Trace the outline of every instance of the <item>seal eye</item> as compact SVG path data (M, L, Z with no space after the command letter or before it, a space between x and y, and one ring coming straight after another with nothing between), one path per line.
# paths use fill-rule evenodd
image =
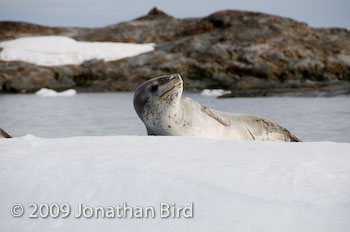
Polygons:
M156 92L158 89L158 85L153 85L150 90L152 92Z

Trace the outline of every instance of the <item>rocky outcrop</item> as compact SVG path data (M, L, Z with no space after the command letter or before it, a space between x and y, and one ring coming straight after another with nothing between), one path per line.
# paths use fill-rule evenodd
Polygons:
M143 43L161 43L169 41L173 41L188 36L192 36L208 32L213 29L212 24L203 19L198 18L184 19L177 19L155 8L150 11L148 15L141 17L129 22L125 22L118 24L92 30L86 33L82 33L73 37L78 40L91 41L128 42Z
M98 41L133 42L143 43L152 42L157 42L155 51L119 61L107 62L95 60L89 61L79 66L43 67L17 62L0 62L0 88L4 91L12 91L16 92L31 91L41 87L49 87L57 90L67 88L76 87L82 90L99 91L118 91L133 90L143 81L158 75L178 72L185 78L185 88L189 90L208 88L221 88L233 91L230 96L249 96L279 94L284 92L313 91L349 91L350 75L350 32L345 29L332 28L328 29L316 29L290 19L258 13L235 11L221 11L204 18L182 19L176 19L154 8L148 15L131 21L96 29L69 29L72 37L78 40ZM21 67L26 71L14 71L15 67Z
M0 41L3 40L13 39L21 37L30 36L52 35L68 35L73 33L74 29L72 28L47 27L23 22L22 22L1 21L3 22L0 22Z
M23 93L32 92L36 91L41 88L48 88L58 90L62 90L74 87L76 85L72 78L76 74L72 73L79 67L74 68L73 66L69 67L57 67L55 68L38 66L31 64L23 62L12 62L0 61L0 91L5 92L14 92ZM68 72L64 72L66 68Z

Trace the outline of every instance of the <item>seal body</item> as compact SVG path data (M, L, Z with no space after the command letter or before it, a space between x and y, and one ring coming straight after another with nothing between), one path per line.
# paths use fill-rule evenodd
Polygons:
M183 82L180 74L173 74L152 79L139 86L135 92L134 99L134 107L138 115L145 125L149 136L151 135L193 136L194 137L235 140L250 140L273 141L279 141L300 142L300 140L285 128L267 119L255 115L241 114L232 114L210 109L202 105L187 97L182 97L183 87Z

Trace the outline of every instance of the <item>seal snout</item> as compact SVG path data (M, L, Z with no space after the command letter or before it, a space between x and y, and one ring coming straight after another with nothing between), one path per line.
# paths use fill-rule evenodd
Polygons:
M179 90L182 91L183 82L181 77L178 73L167 76L166 77L165 82L161 89L160 98L163 98L167 96L171 93L176 92L174 91L178 92Z
M181 76L179 75L181 74L176 73L174 74L172 74L169 79L172 80L173 79L177 79L182 80Z
M178 85L182 85L183 83L182 76L181 78L180 74L176 74L178 73L170 75L169 80L172 84L174 86Z

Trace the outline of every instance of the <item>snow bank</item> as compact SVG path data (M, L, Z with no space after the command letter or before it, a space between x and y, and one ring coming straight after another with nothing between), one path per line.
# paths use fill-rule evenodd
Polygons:
M303 143L241 142L211 140L181 137L110 136L104 137L77 137L58 139L44 139L31 136L0 140L0 181L1 185L0 198L0 231L109 231L113 230L126 231L268 231L350 231L350 144L326 142ZM120 218L111 219L101 218L75 218L79 203L89 206L109 206L122 205L124 201L130 206L152 206L157 210L155 218L142 219ZM56 203L60 204L67 203L71 204L72 214L65 218L28 219L29 214L34 210L27 206L31 203ZM193 218L160 218L158 209L161 202L174 203L178 206L187 206L193 201ZM21 203L25 208L24 216L16 218L11 216L10 207L15 203Z
M35 93L35 94L40 96L47 97L65 96L75 96L76 94L76 90L72 89L67 90L60 92L56 92L55 90L44 88L43 88L36 92Z
M224 94L230 93L230 91L226 91L222 89L204 89L201 93L201 95L206 96L220 96Z
M134 56L147 52L154 51L154 44L114 43L116 42L79 42L67 37L61 36L39 36L37 37L28 37L2 42L0 43L0 47L4 49L0 52L0 59L2 60L11 61L18 60L45 66L54 66L70 64L80 64L87 60L96 59L102 59L106 61L116 60Z

